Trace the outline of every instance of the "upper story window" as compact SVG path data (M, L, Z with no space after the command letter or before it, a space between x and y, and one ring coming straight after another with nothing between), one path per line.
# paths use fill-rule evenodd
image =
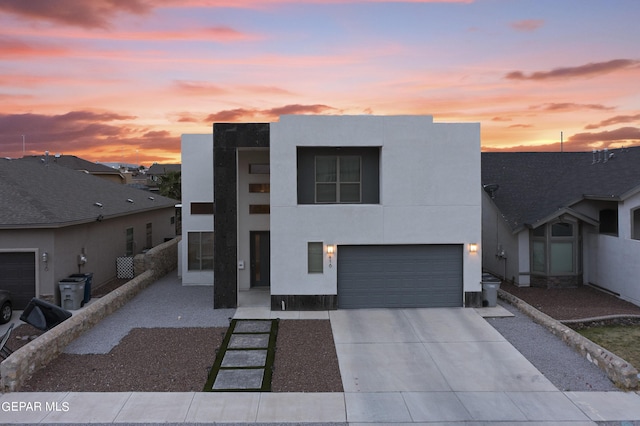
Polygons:
M380 147L297 147L297 200L299 204L380 204Z
M316 203L361 203L361 158L358 156L315 156L315 188L316 186L315 199Z

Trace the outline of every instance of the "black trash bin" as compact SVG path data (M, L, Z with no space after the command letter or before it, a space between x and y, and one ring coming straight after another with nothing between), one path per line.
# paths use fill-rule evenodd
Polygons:
M55 305L33 297L20 316L20 320L21 320L41 330L46 331L56 326L71 317L72 313L61 308Z
M91 288L93 273L87 273L83 274L73 274L68 277L73 278L85 278L84 293L84 297L82 302L82 306L90 301L91 297Z

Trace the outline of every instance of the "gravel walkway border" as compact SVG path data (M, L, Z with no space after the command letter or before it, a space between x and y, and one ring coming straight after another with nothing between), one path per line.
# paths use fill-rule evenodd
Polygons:
M124 306L104 319L97 325L69 344L63 352L69 354L107 354L134 328L159 328L228 327L231 319L235 313L235 309L213 309L213 288L208 286L182 286L174 271L160 279L141 292Z

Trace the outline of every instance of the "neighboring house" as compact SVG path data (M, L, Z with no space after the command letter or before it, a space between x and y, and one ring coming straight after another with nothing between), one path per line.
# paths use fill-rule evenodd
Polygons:
M147 185L152 188L157 188L160 183L161 179L165 175L170 172L181 172L182 167L181 164L162 164L154 163L146 170Z
M520 286L563 287L590 283L603 288L640 306L640 186L640 185L640 146L601 152L482 153L483 213L483 268Z
M277 123L213 124L213 148L207 145L207 135L183 135L183 230L188 248L182 268L183 281L191 266L206 265L213 247L213 274L215 307L236 307L238 292L260 287L269 289L272 309L301 310L374 307L481 306L481 249L480 130L479 124L434 123L431 116L283 116ZM192 203L210 204L207 217L194 217ZM214 229L214 245L203 244L203 233L206 239ZM213 177L213 188L204 183Z
M175 236L175 200L115 183L59 165L52 161L43 163L39 161L0 159L0 287L14 292L15 308L21 310L33 296L59 302L58 282L71 274L93 272L94 288L116 277L116 258L130 257Z
M50 155L46 152L44 155L36 156L27 156L23 157L23 160L34 161L44 163L53 163L75 170L85 172L112 182L122 184L126 183L125 177L123 175L120 171L99 163L94 163L72 155L66 155L60 154Z
M184 237L179 244L179 271L183 285L213 285L213 183L213 134L196 135L182 135L181 149L182 155L182 163L189 166L183 168L181 175L181 190L183 201L181 212L182 227Z

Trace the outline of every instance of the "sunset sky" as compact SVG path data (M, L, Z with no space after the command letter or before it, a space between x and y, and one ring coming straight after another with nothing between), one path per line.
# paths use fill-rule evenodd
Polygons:
M180 134L212 132L212 122L275 122L281 114L373 114L377 115L428 114L439 122L481 122L483 150L559 150L562 131L565 151L575 151L640 145L640 0L447 0L433 1L329 0L0 0L0 157L62 153L93 161L143 164L180 162Z

